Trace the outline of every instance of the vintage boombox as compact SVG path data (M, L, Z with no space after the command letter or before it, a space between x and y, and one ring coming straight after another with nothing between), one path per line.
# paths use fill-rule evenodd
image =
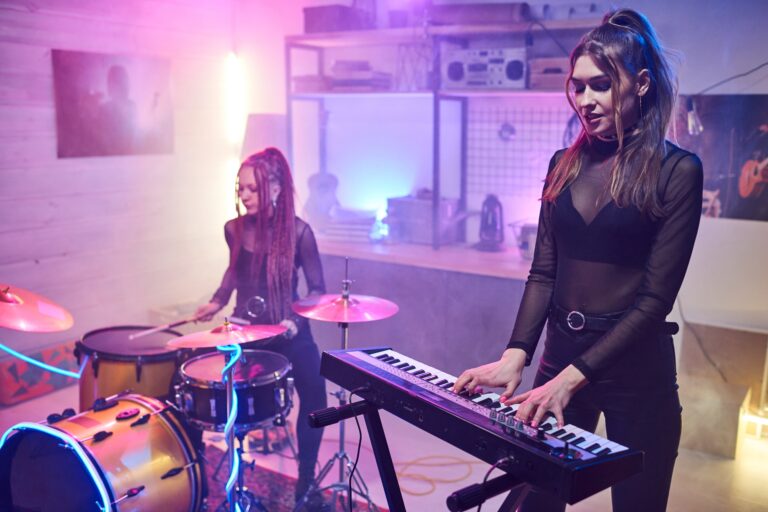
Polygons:
M526 85L527 68L525 48L499 48L497 49L450 49L445 51L442 56L442 87L447 88L509 89L524 89Z

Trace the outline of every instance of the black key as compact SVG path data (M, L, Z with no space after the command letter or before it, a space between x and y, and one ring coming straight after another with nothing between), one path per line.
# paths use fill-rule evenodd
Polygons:
M546 431L550 430L554 425L549 423L545 423L540 425L539 429Z
M599 443L595 443L586 448L586 450L592 453L594 453L598 450L601 449L601 445Z
M499 411L500 414L505 414L513 410L513 408L508 406Z
M402 368L404 371L409 372L417 367L413 366L415 365L408 364L406 367Z
M570 433L567 434L559 438L564 441L568 441L577 436L574 435L576 434Z
M604 455L611 453L611 450L608 448L604 448L604 449L597 452L594 454L599 456Z
M586 439L583 437L579 437L570 442L572 443L571 444L577 445L585 441Z
M563 429L558 429L558 430L550 434L554 436L554 437L558 437L562 435L567 432Z
M392 360L388 361L387 361L390 365L394 365L400 362L400 359L393 358Z
M418 370L412 373L412 375L417 376L421 375L422 374L426 373L425 370L421 369Z
M400 369L404 369L405 367L409 366L409 363L406 362L396 365L396 368Z
M438 378L438 376L437 375L433 375L433 376L423 379L430 382Z
M383 360L391 356L385 353L383 353L376 357L378 359Z
M435 383L434 384L438 386L442 386L448 382L446 379L441 379L441 380Z
M427 372L419 376L423 379L425 380L429 379L428 378L433 376L432 374Z
M484 406L489 406L493 403L493 399L492 399L488 397L478 402L475 402L479 405Z
M447 388L452 388L454 386L455 382L448 382L447 384L443 386L444 388L449 389Z

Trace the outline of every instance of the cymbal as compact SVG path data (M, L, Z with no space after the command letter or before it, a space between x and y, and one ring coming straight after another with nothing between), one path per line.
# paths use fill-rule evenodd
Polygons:
M361 295L350 295L347 299L339 295L317 295L307 297L292 304L292 310L301 316L312 319L322 321L344 323L354 323L381 320L392 316L398 312L399 308L396 304L390 301L376 297Z
M242 326L225 322L224 324L208 331L202 331L171 339L166 345L172 348L211 348L226 345L239 344L271 338L286 332L287 328L281 325L248 325Z
M46 298L27 290L0 283L0 326L16 330L30 332L51 332L68 330L74 323L72 315L67 311Z

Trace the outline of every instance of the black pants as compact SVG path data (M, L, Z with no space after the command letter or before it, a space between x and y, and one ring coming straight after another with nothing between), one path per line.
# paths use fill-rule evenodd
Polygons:
M564 411L564 421L589 431L595 431L601 411L605 416L607 437L616 443L645 452L644 471L612 486L613 512L660 512L665 511L681 432L681 408L677 391L674 346L670 335L651 335L632 347L607 370L575 394ZM534 385L539 386L550 380L601 337L601 332L573 332L551 320L548 324L546 344ZM527 512L563 511L566 504L546 493L531 489L520 510Z
M308 423L308 413L327 407L327 396L324 378L320 374L320 361L319 350L313 339L309 326L304 324L294 338L288 339L279 336L276 341L266 345L249 346L245 343L244 348L253 348L272 351L281 354L287 358L292 366L292 374L300 402L297 423L297 436L300 473L308 474L313 472L317 459L322 436L322 429L311 428Z

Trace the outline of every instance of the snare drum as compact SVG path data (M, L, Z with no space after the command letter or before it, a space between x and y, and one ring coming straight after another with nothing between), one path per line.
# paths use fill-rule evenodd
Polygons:
M40 512L138 511L193 512L200 509L203 499L204 472L193 447L176 412L155 399L136 395L122 395L105 401L100 400L96 408L70 417L49 416L50 423L21 423L13 427L0 450L0 504L10 504L9 510L34 510Z
M234 386L238 401L238 409L234 432L245 432L272 425L286 417L292 405L293 379L287 376L291 368L289 361L282 355L272 352L260 350L244 350L240 359L234 366ZM176 398L179 408L185 415L190 424L205 430L223 432L227 417L227 396L221 373L225 363L225 355L218 353L212 353L192 358L184 363L180 369L182 383L177 387Z
M166 346L169 340L182 334L172 330L162 331L131 340L129 336L151 328L142 326L115 326L88 332L76 343L75 354L80 365L81 358L90 363L85 366L79 382L79 403L81 411L90 408L96 398L114 395L128 390L141 395L163 398L171 396L172 387L171 383L183 356L183 352Z

